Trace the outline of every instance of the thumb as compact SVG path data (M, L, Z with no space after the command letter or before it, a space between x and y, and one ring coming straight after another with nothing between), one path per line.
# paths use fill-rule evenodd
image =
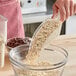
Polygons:
M58 9L54 4L53 9L53 13L52 18L55 18L57 16L58 12Z

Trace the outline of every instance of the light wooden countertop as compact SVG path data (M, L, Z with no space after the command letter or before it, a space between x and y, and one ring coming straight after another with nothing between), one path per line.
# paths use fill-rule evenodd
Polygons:
M67 50L69 55L68 58L68 62L65 67L63 74L63 76L76 76L76 35L70 36L62 35L64 36L60 36L56 38L56 39L51 42L51 44L55 44L59 46L63 47ZM5 67L6 68L0 69L0 76L14 76L14 72L13 71L10 63L6 54L6 63Z

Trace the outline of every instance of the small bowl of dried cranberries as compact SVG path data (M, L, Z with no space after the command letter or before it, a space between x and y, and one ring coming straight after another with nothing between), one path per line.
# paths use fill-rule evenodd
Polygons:
M26 47L29 47L31 40L31 38L27 37L23 38L19 38L15 37L16 38L11 38L7 40L6 46L8 51L10 51L12 48L22 45L24 45L25 43Z

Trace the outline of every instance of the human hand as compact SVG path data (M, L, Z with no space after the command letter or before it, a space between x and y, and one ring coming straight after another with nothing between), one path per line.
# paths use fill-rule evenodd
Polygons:
M19 2L20 4L20 0L16 0Z
M76 4L74 4L73 0L58 0L54 3L53 8L53 14L52 18L56 18L54 17L57 16L58 12L60 12L60 19L63 23L69 16L71 16L76 13Z

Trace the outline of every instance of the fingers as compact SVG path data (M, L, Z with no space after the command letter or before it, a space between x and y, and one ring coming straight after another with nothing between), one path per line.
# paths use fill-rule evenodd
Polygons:
M64 3L63 0L57 0L53 6L53 14L52 18L55 18L58 14L58 10L60 14L60 20L63 22L65 19L66 12L64 7Z
M58 12L58 9L55 5L54 3L53 8L53 14L52 18L55 18Z
M66 19L69 17L70 13L70 1L68 0L64 0L64 6L66 13Z
M70 15L71 17L74 13L74 2L71 0L70 1Z
M56 4L56 5L58 8L60 15L60 20L63 22L65 20L66 12L64 6L64 2L61 0L59 0L61 1Z
M60 13L60 19L63 23L64 22L66 15L65 8L63 7L59 9Z

